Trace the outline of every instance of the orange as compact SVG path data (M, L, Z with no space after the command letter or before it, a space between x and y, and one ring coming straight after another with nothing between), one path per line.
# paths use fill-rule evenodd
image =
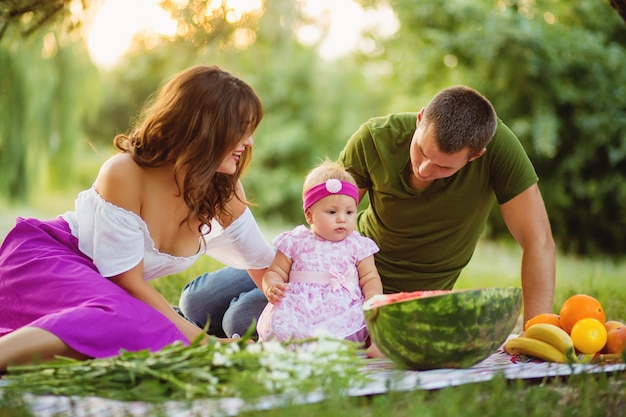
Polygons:
M523 330L526 331L530 327L535 324L541 323L545 323L554 325L560 328L560 317L558 314L550 313L543 313L537 315L530 319L525 322Z
M604 324L606 321L606 316L602 304L595 298L585 294L576 294L567 299L563 304L560 310L560 324L562 328L571 334L573 326L580 320L586 318L594 318Z
M580 320L572 327L571 336L574 346L578 352L585 354L600 352L607 342L607 332L604 323L594 318L585 318Z
M621 327L610 330L607 334L607 340L605 349L607 353L623 353L626 349L626 327Z

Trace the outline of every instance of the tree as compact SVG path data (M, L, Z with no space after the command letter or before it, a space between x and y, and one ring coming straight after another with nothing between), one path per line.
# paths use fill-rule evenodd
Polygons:
M25 38L12 27L5 34L5 42L0 45L0 142L0 195L11 201L26 201L34 189L40 190L44 187L69 185L74 179L75 154L80 147L80 140L84 138L82 125L85 119L92 115L98 104L97 72L88 55L84 44L81 40L56 31L53 24L49 29L42 29Z
M65 31L71 31L81 23L76 18L77 14L72 12L71 6L75 3L73 0L5 0L0 3L0 42L9 28L13 26L19 27L19 33L23 36L27 37L42 29L46 26L56 22L62 22ZM88 6L89 0L81 0L83 10L87 10Z

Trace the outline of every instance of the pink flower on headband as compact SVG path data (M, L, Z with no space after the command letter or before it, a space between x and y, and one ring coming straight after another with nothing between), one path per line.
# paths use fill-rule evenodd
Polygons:
M326 181L325 186L326 190L329 192L334 194L339 192L342 188L342 182L337 179L330 179Z

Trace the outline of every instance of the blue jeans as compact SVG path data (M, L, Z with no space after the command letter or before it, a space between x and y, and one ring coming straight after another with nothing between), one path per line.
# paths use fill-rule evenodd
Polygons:
M220 337L232 337L236 334L244 335L254 319L258 319L267 302L266 297L252 280L246 270L225 267L214 272L202 274L186 285L182 291L179 303L179 308L186 318L203 329L209 321L208 334Z

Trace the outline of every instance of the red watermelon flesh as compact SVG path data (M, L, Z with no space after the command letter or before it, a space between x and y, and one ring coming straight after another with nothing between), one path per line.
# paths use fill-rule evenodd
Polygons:
M391 293L393 294L378 295L373 297L367 302L367 306L364 306L364 309L369 308L374 308L379 307L383 305L389 304L401 301L405 301L417 298L421 298L450 293L455 290L425 290L423 291L405 292Z

